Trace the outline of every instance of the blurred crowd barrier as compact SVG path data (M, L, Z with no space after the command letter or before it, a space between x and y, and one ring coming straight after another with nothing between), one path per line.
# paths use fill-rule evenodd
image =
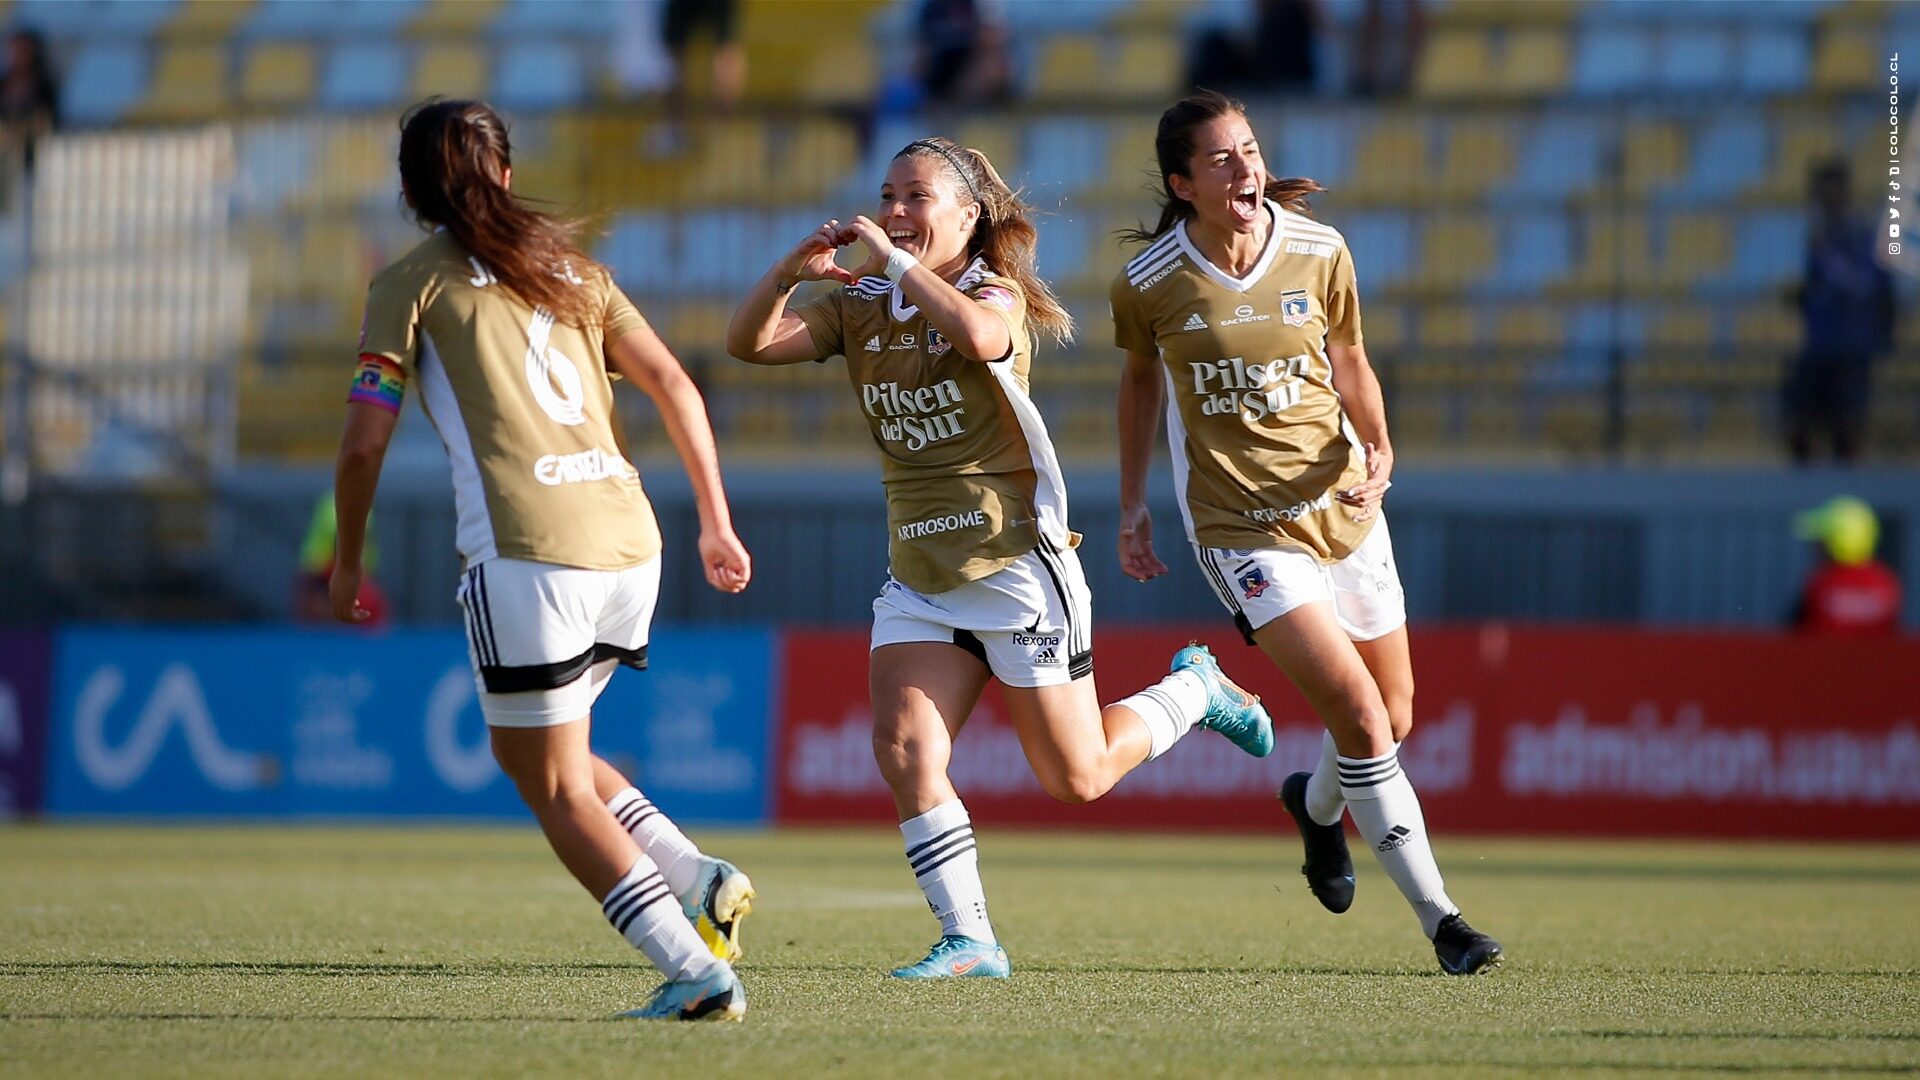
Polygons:
M1920 719L1910 687L1920 642L1479 626L1416 628L1411 646L1422 677L1413 733L1401 755L1434 828L1459 833L1920 840ZM376 641L344 633L72 629L0 643L0 813L143 818L524 818L510 785L493 765L458 632L399 632ZM595 710L595 748L628 771L665 811L688 822L727 824L892 824L893 806L872 758L864 634L750 629L719 631L658 627L647 673L620 672ZM1101 632L1095 645L1096 672L1110 691L1155 671L1188 639L1212 640L1244 684L1263 695L1276 720L1277 750L1263 760L1199 731L1089 807L1056 804L1038 788L994 687L976 710L956 748L953 775L977 819L992 824L1268 831L1289 827L1273 796L1284 776L1318 761L1322 728L1281 675L1216 623ZM232 680L235 667L276 672L269 680Z

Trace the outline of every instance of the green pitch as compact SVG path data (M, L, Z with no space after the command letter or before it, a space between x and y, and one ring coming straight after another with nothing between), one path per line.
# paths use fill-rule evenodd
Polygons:
M1389 882L1361 850L1359 901L1345 917L1323 914L1297 877L1295 840L984 832L980 855L996 922L1016 968L1010 983L894 984L882 972L917 957L937 934L888 830L696 835L750 872L762 896L744 934L750 1013L744 1026L646 1024L607 1018L642 1001L657 980L527 829L29 827L0 829L0 1074L12 1076L648 1076L722 1080L824 1076L1338 1076L1418 1072L1458 1075L1730 1073L1860 1075L1920 1068L1920 854L1915 849L1439 841L1452 892L1474 923L1504 941L1508 965L1488 978L1446 979Z

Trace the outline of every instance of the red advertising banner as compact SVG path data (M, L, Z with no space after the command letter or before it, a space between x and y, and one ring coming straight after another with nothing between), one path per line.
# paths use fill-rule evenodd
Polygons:
M1708 634L1489 627L1415 629L1412 644L1418 686L1413 733L1400 752L1433 828L1487 833L1670 836L1920 839L1920 638L1862 641L1761 634ZM1117 700L1160 676L1173 652L1191 638L1209 640L1234 678L1263 695L1276 721L1277 746L1270 758L1254 760L1211 732L1196 731L1161 759L1145 764L1093 805L1068 806L1048 798L1033 777L993 684L957 740L950 774L977 822L997 824L1271 830L1286 822L1273 797L1283 777L1317 762L1322 728L1296 691L1258 651L1242 646L1229 628L1103 631L1096 637L1095 660L1102 701ZM777 741L776 820L784 822L891 822L893 804L871 756L865 633L789 633L785 641L783 706Z

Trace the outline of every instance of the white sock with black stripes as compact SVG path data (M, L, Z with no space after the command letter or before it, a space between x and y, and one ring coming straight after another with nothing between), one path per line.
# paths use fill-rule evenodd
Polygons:
M1337 750L1331 733L1324 734L1320 761L1311 775L1305 792L1305 807L1310 817L1319 824L1328 825L1339 823L1345 804L1340 785Z
M958 935L990 943L997 940L988 919L984 891L980 878L974 834L967 811L960 799L954 799L900 824L907 857L917 881L945 935Z
M654 861L676 897L685 899L699 884L701 852L670 819L634 787L629 787L613 795L607 803L609 809L649 858Z
M1341 789L1357 828L1418 916L1426 935L1431 939L1441 919L1459 911L1447 895L1441 875L1431 851L1418 798L1398 763L1397 748L1375 758L1337 757Z
M1168 675L1157 683L1115 703L1136 713L1148 729L1151 747L1148 761L1161 756L1194 727L1207 711L1208 690L1200 676L1188 669Z
M603 912L616 930L672 980L702 977L719 962L685 916L653 860L643 853L602 901Z

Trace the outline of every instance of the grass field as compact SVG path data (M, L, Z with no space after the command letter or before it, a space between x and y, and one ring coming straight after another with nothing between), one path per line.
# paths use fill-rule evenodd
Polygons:
M13 827L0 830L0 1071L5 1076L623 1076L725 1078L836 1076L1139 1076L1608 1073L1877 1074L1920 1068L1920 853L1912 849L1441 841L1453 893L1473 922L1504 940L1509 963L1489 978L1446 979L1388 881L1366 860L1355 910L1336 919L1315 906L1294 870L1295 846L1265 839L987 833L981 855L997 926L1017 968L1010 983L894 984L883 970L919 956L936 932L888 830L700 835L753 874L762 898L745 934L750 1013L744 1026L646 1024L607 1017L641 1002L657 980L561 871L531 829Z

